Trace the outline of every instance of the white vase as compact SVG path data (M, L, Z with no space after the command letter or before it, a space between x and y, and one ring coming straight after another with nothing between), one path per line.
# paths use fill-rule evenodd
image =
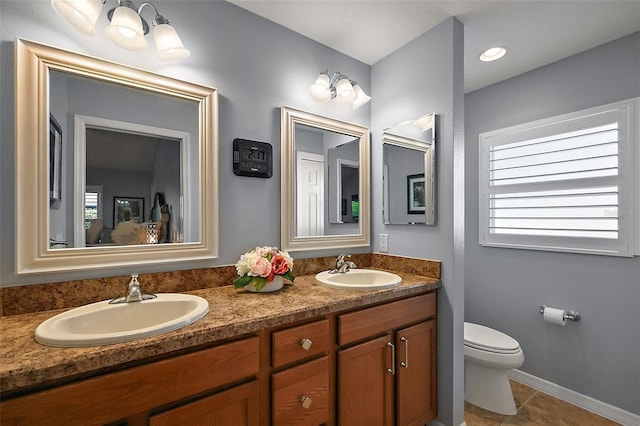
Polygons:
M257 290L252 282L244 287L246 291L253 292L259 292L263 293L270 292L274 292L282 289L283 285L283 277L279 275L275 275L273 280L265 285L261 290Z

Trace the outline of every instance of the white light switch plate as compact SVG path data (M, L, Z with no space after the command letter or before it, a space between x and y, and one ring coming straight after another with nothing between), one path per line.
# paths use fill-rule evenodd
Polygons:
M389 235L387 234L380 234L380 252L387 253L389 250Z

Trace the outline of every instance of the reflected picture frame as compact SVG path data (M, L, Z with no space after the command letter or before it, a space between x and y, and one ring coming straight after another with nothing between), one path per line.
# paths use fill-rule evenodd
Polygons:
M62 183L61 179L62 175L62 130L60 125L53 115L50 113L49 122L49 200L50 208L59 209L61 205L62 195Z
M425 178L424 173L421 174L407 175L407 190L408 210L408 214L425 214L426 208L426 197Z
M131 209L131 217L133 221L140 224L144 222L144 198L136 197L128 197L114 196L114 201L113 205L114 211L114 230L118 223L124 221L124 212L127 208Z

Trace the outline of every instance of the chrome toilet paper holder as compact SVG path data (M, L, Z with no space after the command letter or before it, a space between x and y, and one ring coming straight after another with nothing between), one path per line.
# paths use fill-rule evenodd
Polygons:
M572 310L566 311L568 310L564 310L563 318L566 320L577 321L579 321L581 317L580 313L578 311ZM544 314L544 310L549 307L551 306L546 305L542 305L539 310L540 314Z

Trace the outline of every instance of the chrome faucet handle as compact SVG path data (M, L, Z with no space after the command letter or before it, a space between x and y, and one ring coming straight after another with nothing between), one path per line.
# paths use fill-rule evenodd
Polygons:
M128 285L128 291L126 297L126 302L138 301L142 300L143 296L141 288L137 278L138 278L138 273L131 273L131 279Z
M158 296L151 294L143 294L140 284L138 281L138 273L132 273L130 282L129 282L126 296L120 297L112 300L108 303L113 304L126 303L137 302L156 298Z
M341 254L337 256L336 261L336 268L339 269L345 262L345 258L349 258L352 256L348 254Z
M357 266L354 262L350 261L345 261L345 257L350 259L351 255L345 254L340 254L336 260L336 267L335 271L340 273L344 273L349 271L349 270L353 268L353 269L357 268Z

